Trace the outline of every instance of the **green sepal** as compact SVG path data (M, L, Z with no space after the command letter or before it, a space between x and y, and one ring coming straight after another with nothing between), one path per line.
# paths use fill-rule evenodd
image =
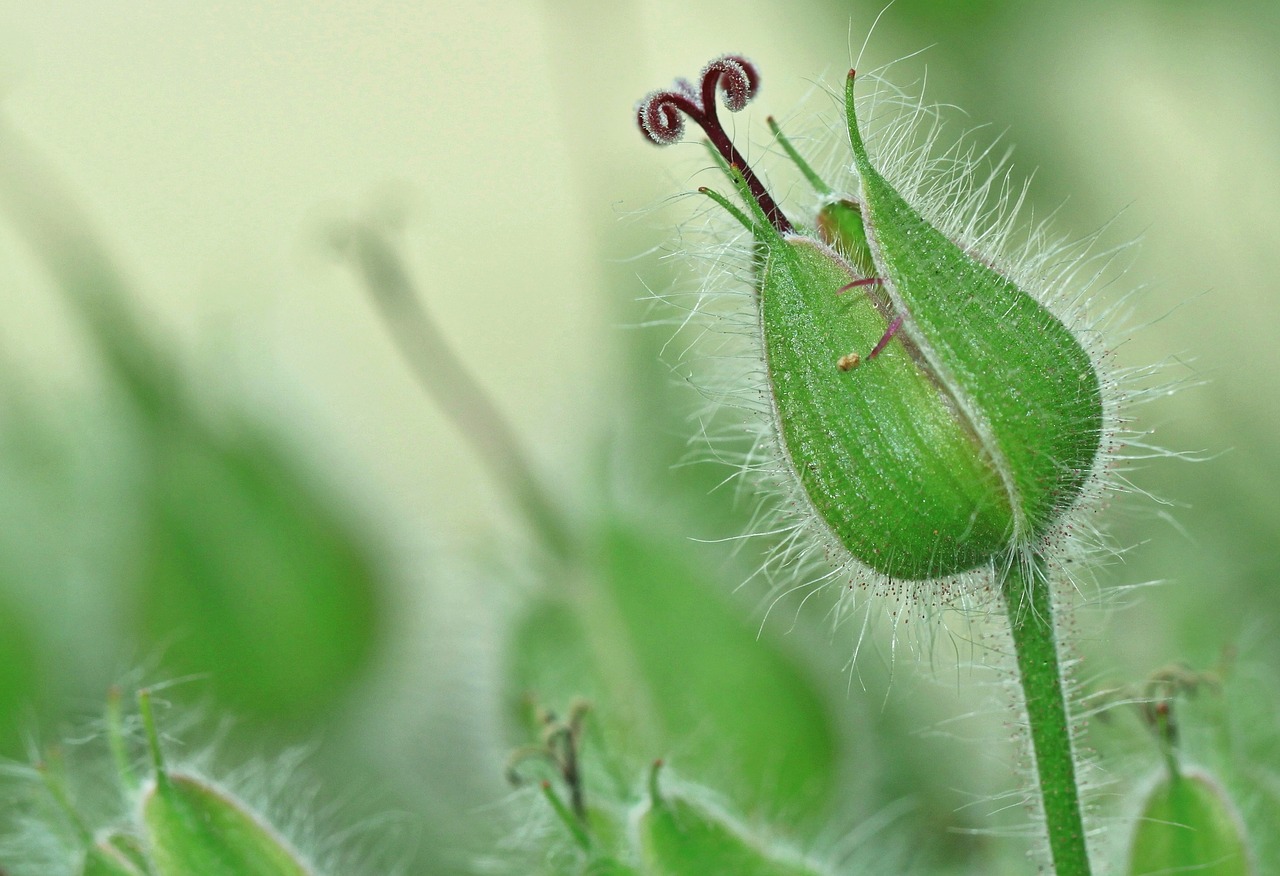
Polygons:
M974 435L983 460L1000 474L1018 540L1026 544L1043 535L1075 500L1092 471L1101 441L1103 418L1101 388L1093 361L1070 330L1038 301L989 264L954 243L910 206L872 164L858 127L852 72L846 84L846 107L850 140L859 177L863 217L876 268L896 312L904 317L901 332L957 409L958 417Z
M143 794L141 813L152 860L158 876L313 876L314 872L276 831L244 804L226 792L196 777L176 773L158 775L154 784Z
M1222 788L1206 776L1183 772L1164 774L1147 796L1140 812L1131 846L1126 874L1130 876L1152 876L1169 873L1194 873L1198 876L1252 876L1257 872L1250 866L1248 846L1242 823Z
M838 363L847 354L868 355L893 321L861 287L836 294L860 274L831 248L812 238L790 236L768 247L761 278L761 301L766 357L779 426L790 461L819 517L846 548L861 561L891 577L917 579L946 575L978 566L1006 546L1013 532L1008 498L995 469L981 452L980 443L930 371L901 339L892 339L875 359L846 371Z

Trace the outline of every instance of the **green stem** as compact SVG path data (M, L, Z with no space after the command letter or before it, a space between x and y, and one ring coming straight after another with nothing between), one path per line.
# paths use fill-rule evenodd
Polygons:
M144 415L156 412L178 389L169 381L173 371L162 348L151 343L145 324L129 306L129 283L106 251L98 233L61 180L17 131L0 119L0 203L85 324L105 363Z
M792 161L819 195L832 195L834 190L817 174L795 148L790 141L782 132L776 120L771 115L767 120L767 124L777 140Z
M64 776L63 764L59 753L51 750L43 763L36 767L47 789L57 805L71 823L76 833L87 846L93 843L93 837L91 831L76 808Z
M129 757L124 728L123 699L123 692L117 685L108 690L107 707L107 736L110 753L123 786L131 792L137 788L139 783Z
M542 792L556 814L569 831L582 850L589 852L592 845L591 838L585 826L584 816L578 816L569 809L556 793L549 781L545 781L540 784Z
M1041 558L1037 556L1027 565L1016 558L1005 573L1002 583L1002 591L1013 639L1031 734L1035 765L1055 876L1089 876L1090 871L1062 673L1054 628L1052 598L1049 581Z
M420 384L454 422L501 485L508 488L545 546L556 556L567 557L575 550L571 531L558 506L534 472L512 428L487 393L457 357L421 301L406 268L390 242L374 228L357 222L348 229L354 249L354 262L391 335Z
M137 691L137 699L152 763L156 776L157 785L167 783L168 775L161 747L160 738L154 715L152 700L152 693L148 688Z

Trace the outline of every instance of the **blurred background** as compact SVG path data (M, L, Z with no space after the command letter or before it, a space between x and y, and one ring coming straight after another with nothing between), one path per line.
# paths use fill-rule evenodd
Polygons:
M858 54L881 4L808 0L725 4L568 2L135 4L91 1L65 6L0 2L0 120L7 186L0 221L0 719L0 754L21 758L30 735L55 738L64 722L95 711L113 682L199 675L181 690L239 721L229 743L268 750L312 740L316 769L340 800L407 813L416 872L460 872L492 845L510 727L511 625L546 588L526 526L461 434L423 394L354 276L323 242L334 220L393 209L402 216L401 251L441 331L501 411L568 518L588 529L626 530L625 548L656 562L679 556L683 574L727 601L754 559L705 541L741 532L752 507L734 501L714 467L678 467L698 398L657 354L671 329L637 327L652 315L636 301L677 281L681 267L660 257L690 205L669 199L704 182L696 143L660 153L634 130L635 100L725 51L745 53L763 69L763 92L735 129L763 145L770 112L785 120L830 107L812 83L838 80ZM949 126L1014 145L1015 174L1035 176L1029 204L1069 236L1107 226L1105 244L1143 239L1101 295L1112 302L1137 286L1133 335L1112 340L1121 367L1166 362L1168 379L1191 386L1135 411L1156 444L1206 460L1152 459L1127 471L1135 490L1116 499L1109 528L1125 552L1099 574L1106 588L1159 581L1124 610L1080 620L1085 684L1125 684L1177 659L1207 667L1229 646L1256 676L1279 670L1280 530L1280 366L1277 226L1280 222L1280 11L1272 1L1035 2L900 0L881 14L861 65L869 69L908 55L889 75L905 85L927 76L927 98L965 108ZM833 810L852 820L905 799L958 873L1021 858L1016 839L974 838L966 794L996 794L1009 780L999 763L968 758L957 734L913 735L968 711L966 683L872 654L855 685L844 671L854 632L789 622L794 609L765 628L826 709L824 771L865 777ZM94 230L88 244L68 225L46 177L64 188ZM749 589L730 605L753 635L764 612ZM679 638L676 603L647 635ZM347 788L384 787L369 802Z

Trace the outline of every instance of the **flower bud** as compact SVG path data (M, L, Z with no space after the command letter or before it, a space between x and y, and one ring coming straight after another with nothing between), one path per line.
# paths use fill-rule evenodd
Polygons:
M825 869L775 842L756 836L725 812L709 802L677 792L658 793L659 761L651 773L648 806L639 817L637 827L640 855L645 864L645 871L664 876L699 876L710 873L752 874L756 876L823 876Z
M158 876L310 876L316 872L302 860L301 855L261 816L224 789L193 775L173 771L165 764L151 712L149 694L143 691L139 696L156 774L142 789L139 811L152 864Z
M648 95L637 110L641 129L659 145L677 141L682 131L681 113L702 126L746 209L703 189L751 232L754 243L755 291L773 421L785 470L831 540L858 561L890 579L922 580L952 576L997 562L1052 535L1093 475L1104 426L1100 381L1090 355L1063 323L1001 267L999 253L984 254L952 240L905 200L878 170L861 139L854 99L854 73L850 71L845 93L848 130L857 178L857 195L836 194L818 179L775 127L781 143L826 202L808 222L789 219L730 140L717 116L716 93L733 112L758 93L760 76L750 61L726 55L706 65L697 88L687 83Z
M1247 874L1253 872L1243 826L1224 790L1206 775L1197 772L1183 773L1164 772L1148 794L1143 804L1132 841L1126 876L1153 876L1161 873L1184 872L1211 872L1215 874Z

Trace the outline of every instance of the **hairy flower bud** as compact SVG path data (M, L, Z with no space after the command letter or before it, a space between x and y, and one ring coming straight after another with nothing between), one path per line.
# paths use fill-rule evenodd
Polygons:
M158 876L187 876L198 873L207 876L312 876L315 872L296 849L257 812L223 788L203 778L170 769L165 763L151 710L149 691L138 694L155 773L141 790L138 808L152 864Z
M726 95L725 107L736 112L759 88L759 74L745 58L730 55L709 63L697 88L686 83L648 96L637 109L641 127L656 144L674 143L682 130L675 117L679 111L703 127L746 209L703 189L751 232L755 245L755 289L771 405L784 463L825 530L851 557L892 580L940 579L989 565L1050 537L1093 475L1104 429L1102 390L1093 360L1071 330L999 266L998 254L979 253L947 237L888 183L868 154L859 129L851 70L844 94L857 185L856 194L836 194L813 173L771 122L779 141L826 201L808 223L788 218L724 133L713 102L718 89Z

